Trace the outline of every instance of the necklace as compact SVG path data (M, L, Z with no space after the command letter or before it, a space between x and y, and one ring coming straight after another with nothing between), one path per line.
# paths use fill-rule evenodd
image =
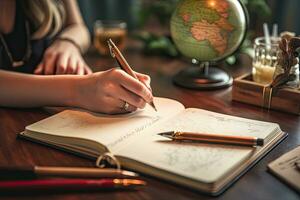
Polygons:
M19 67L25 64L25 62L29 60L30 57L32 52L30 40L30 34L29 25L28 21L25 21L26 37L26 50L25 54L21 60L14 60L13 57L12 53L10 51L2 33L0 33L0 39L2 44L9 59L12 66L13 67Z

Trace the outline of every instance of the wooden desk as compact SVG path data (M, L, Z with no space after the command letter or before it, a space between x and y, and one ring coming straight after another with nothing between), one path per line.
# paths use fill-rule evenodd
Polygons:
M241 199L245 200L249 199L299 199L298 194L281 182L266 171L268 163L284 153L300 144L300 117L275 111L267 111L257 107L236 102L231 102L231 88L213 91L195 91L177 87L172 84L172 76L188 63L175 59L170 59L150 56L150 57L141 55L137 50L131 49L125 54L129 62L137 71L151 75L154 94L158 96L173 98L181 102L187 107L195 107L237 116L279 123L282 129L289 133L289 137L279 145L265 157L217 199ZM0 165L24 165L28 164L43 165L76 166L93 166L94 162L77 157L70 154L66 153L20 139L16 139L16 134L23 131L25 126L51 115L42 109L16 109L0 108ZM183 199L215 199L191 190L167 183L157 179L149 177L145 177L149 185L143 190L135 192L129 191L119 192L77 193L41 195L35 196L35 198L52 199L123 199ZM94 67L95 71L115 66L114 60L110 58L100 58L94 53L90 53L87 57L88 63ZM235 77L251 70L249 59L243 58L242 62L238 66L227 68ZM19 196L1 197L0 198L11 199L34 199L30 196Z

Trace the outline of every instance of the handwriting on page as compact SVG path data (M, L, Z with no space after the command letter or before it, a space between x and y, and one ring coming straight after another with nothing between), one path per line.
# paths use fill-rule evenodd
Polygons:
M255 152L256 148L239 146L198 143L177 142L169 140L158 135L157 133L175 130L219 134L254 136L265 138L276 129L276 125L271 123L266 123L219 114L197 109L187 109L173 117L163 122L155 125L149 130L140 135L136 142L125 149L120 153L157 167L194 179L196 178L205 182L215 181L231 169L239 164L250 156Z
M222 154L218 154L219 150L218 149L209 147L210 148L205 148L205 145L198 145L188 144L188 152L187 149L187 144L183 144L178 145L174 145L177 147L175 148L172 147L167 149L164 153L165 159L162 161L166 163L166 164L170 166L179 165L179 163L191 163L188 165L183 165L183 170L193 171L197 171L200 169L207 169L212 166L217 164L222 158ZM201 148L201 151L199 151L199 148ZM205 155L210 155L209 157Z
M252 154L253 148L249 147L229 146L198 143L186 143L167 140L156 134L151 135L149 131L147 134L142 134L136 142L119 152L120 155L124 155L134 159L162 169L194 179L197 179L206 182L214 181L227 171L240 163L250 155ZM152 131L156 133L156 130Z
M97 142L106 147L112 152L117 149L121 148L126 145L126 141L130 142L134 140L134 136L147 129L161 119L173 116L184 109L183 105L176 101L162 98L155 98L155 104L158 108L158 112L153 111L151 107L147 105L144 109L136 111L132 113L119 115L108 115L81 110L67 110L25 128L28 130L37 133L43 133L55 136L60 136L67 137L70 142L74 138L79 138Z
M171 167L182 173L191 172L190 175L192 178L196 174L204 180L213 180L253 153L253 148L246 147L217 145L213 144L195 143L187 143L167 141L163 142L163 139L159 139L155 136L153 136L152 140L156 140L163 155L158 162L167 167ZM159 132L174 130L209 133L216 134L226 134L251 136L255 136L264 138L268 136L275 127L275 125L257 121L240 118L214 113L207 111L201 111L194 109L187 109L179 115L165 123L163 127L159 127ZM203 172L207 172L207 174L202 175Z
M120 137L108 144L107 145L107 146L109 149L116 146L117 145L123 142L133 136L135 136L140 133L144 130L152 125L160 119L160 117L158 116L156 116L145 122L145 124L141 124L140 126L136 127L132 130L124 134L120 135Z
M138 111L134 113L125 115L106 115L88 112L89 111L73 110L69 110L58 114L56 116L34 124L34 127L27 127L31 130L37 132L51 133L53 135L82 138L97 141L102 144L108 147L108 148L113 147L119 144L142 131L156 122L162 117L160 116L156 116L143 111Z
M204 133L219 134L237 135L248 136L254 136L264 138L273 130L275 125L273 124L251 120L240 118L214 113L207 111L201 111L201 115L198 110L192 109L188 109L177 117L172 119L164 126L162 131L171 131L169 130L181 131L200 132Z
M122 143L125 144L129 145L130 144L126 142L131 142L135 140L135 136L139 137L143 137L145 136L139 133L141 133L148 129L157 122L161 120L162 119L168 118L171 116L173 116L180 111L184 109L183 105L175 101L167 99L161 98L155 98L155 104L158 110L158 112L154 112L152 107L151 109L151 107L147 105L145 109L139 114L135 114L133 118L128 118L127 120L128 128L124 127L127 125L119 128L125 128L122 130L126 130L126 132L118 135L119 136L115 137L113 141L112 141L105 145L110 149L119 148L117 149L122 149Z
M205 171L210 173L210 175L206 174L206 176L213 176L218 174L225 170L232 167L232 163L237 164L240 159L246 156L251 152L251 148L245 147L224 147L220 145L202 144L187 144L181 143L181 144L169 146L169 147L165 149L161 162L167 166L176 166L177 170L182 171L180 172L189 171L193 174L200 174Z

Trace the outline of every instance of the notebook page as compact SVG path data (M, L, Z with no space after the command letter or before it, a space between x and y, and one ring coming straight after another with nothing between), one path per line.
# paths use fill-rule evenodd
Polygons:
M107 147L108 149L113 150L122 146L126 143L127 140L133 137L162 119L174 115L178 112L184 109L184 106L178 102L170 99L162 98L155 98L154 102L160 112L155 112L149 105L143 110L139 110L131 114L115 115L106 115L80 110L67 110L41 121L26 127L26 130L58 136L82 138L99 142Z
M215 113L198 109L187 109L175 117L162 124L157 124L149 130L145 132L130 145L115 154L133 159L146 164L189 178L208 183L215 182L231 169L253 154L256 148L250 147L223 145L199 143L193 143L175 142L161 136L157 135L157 133L174 130L189 131L224 134L258 136L264 138L279 126L276 124L244 119Z

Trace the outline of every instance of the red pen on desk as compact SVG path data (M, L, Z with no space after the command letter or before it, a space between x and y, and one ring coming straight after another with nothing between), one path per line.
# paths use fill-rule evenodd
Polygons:
M121 189L137 189L142 186L144 186L147 184L144 181L135 179L43 179L39 180L29 180L7 181L0 181L0 192L32 191L42 191L55 190L66 191L71 190L69 191L86 190L98 190Z

